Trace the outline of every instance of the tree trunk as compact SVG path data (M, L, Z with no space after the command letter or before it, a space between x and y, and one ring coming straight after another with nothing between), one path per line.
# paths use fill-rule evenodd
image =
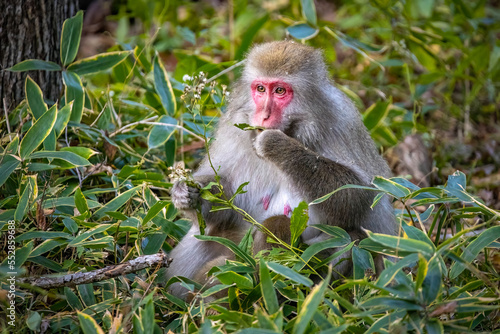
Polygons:
M78 9L78 0L20 0L14 1L0 0L0 9L0 109L6 108L7 113L17 106L24 99L24 81L28 73L41 88L45 98L54 101L60 98L62 87L61 74L57 72L41 71L26 72L18 73L4 70L26 59L40 59L60 63L59 56L61 31L64 20L74 15ZM1 119L5 114L3 110L0 117Z

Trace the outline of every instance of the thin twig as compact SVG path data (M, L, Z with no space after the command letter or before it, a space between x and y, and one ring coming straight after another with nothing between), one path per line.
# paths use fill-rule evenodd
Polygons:
M122 128L116 131L112 134L111 133L110 137L116 134L125 132L129 131L124 131L125 128L130 126L131 125L136 125L140 124L153 125L168 127L172 127L185 131L195 137L201 140L206 141L203 137L198 135L182 126L175 124L167 124L158 122L138 121Z

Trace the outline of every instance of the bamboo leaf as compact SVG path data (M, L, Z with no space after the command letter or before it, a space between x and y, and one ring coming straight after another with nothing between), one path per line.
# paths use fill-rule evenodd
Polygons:
M261 283L260 281L262 295L266 308L269 314L275 314L279 309L279 304L271 277L265 261L261 257L260 262L260 267L259 269L260 273L260 277Z
M80 327L84 334L102 334L106 333L103 330L91 316L81 312L77 312L79 321L80 323Z
M53 62L35 59L29 59L21 62L7 69L9 71L16 72L20 72L37 70L54 71L59 71L63 69L57 64Z
M28 75L25 82L25 92L28 105L33 115L35 120L41 117L48 109L47 105L45 103L43 98L43 94L40 88L32 78Z
M317 20L316 9L314 2L314 0L301 0L302 12L303 17L307 20L307 22L314 26L318 25L317 24Z
M309 323L313 317L324 297L324 295L330 281L331 273L329 273L327 277L322 282L322 283L314 287L304 301L300 308L299 313L292 332L294 334L303 334L309 326Z
M83 24L83 11L78 11L75 16L64 21L61 34L61 48L60 52L61 62L65 67L72 62L73 62L76 57L79 48Z
M156 122L166 124L165 126L161 125L154 125L150 132L147 139L148 145L150 149L158 147L164 144L168 140L169 140L176 130L176 126L178 122L175 118L165 115L161 117Z
M77 74L67 71L63 71L62 74L64 85L66 86L65 93L65 101L69 102L73 101L73 104L71 112L70 120L77 123L80 123L82 118L85 98L84 88L80 78Z
M74 101L72 101L68 103L58 111L57 116L56 122L53 129L54 129L56 137L56 140L61 135L63 131L66 127L70 119L71 115L72 108Z
M291 280L296 283L306 285L304 286L310 287L313 285L313 281L310 279L300 274L294 270L288 267L286 267L277 263L272 262L268 262L267 265L271 270L280 275Z
M75 166L87 166L92 164L89 161L76 154L72 152L66 151L40 151L31 154L27 159L38 159L42 158L53 159L60 159L65 161Z
M155 89L165 110L167 115L174 116L176 109L176 102L172 87L167 73L162 63L158 54L157 54L154 60L153 67L154 79L155 85Z
M495 226L489 228L483 232L465 248L461 256L460 257L467 263L471 263L485 247L488 247L491 243L500 238L500 226ZM465 264L455 262L450 269L450 275L449 273L451 279L456 278L465 268Z
M121 62L128 57L132 53L129 51L116 51L114 52L104 53L100 54L90 57L79 60L71 64L67 68L67 70L75 73L80 76L90 74L107 70L115 66Z
M293 211L290 222L291 238L291 245L295 245L295 244L300 237L303 231L306 229L309 218L308 213L308 204L302 201Z
M75 203L76 207L80 213L81 214L82 214L89 211L89 208L85 197L82 192L80 188L77 188L74 196L75 198Z
M45 139L51 131L55 123L56 119L57 108L55 104L39 118L31 127L25 135L22 140L20 146L20 155L23 160L35 150Z
M99 209L94 213L94 217L99 218L97 219L104 217L106 214L106 212L111 212L116 211L135 195L141 188L143 186L137 186L123 193L119 196L115 198Z

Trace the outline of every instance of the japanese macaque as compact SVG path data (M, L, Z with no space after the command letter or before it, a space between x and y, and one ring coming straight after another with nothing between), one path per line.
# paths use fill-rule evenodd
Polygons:
M288 41L260 44L250 51L241 77L233 86L227 113L220 119L214 140L209 149L211 162L218 171L224 190L229 197L243 183L249 181L245 193L237 196L234 203L286 242L290 239L289 218L293 209L302 201L310 202L346 184L369 185L375 175L390 176L389 167L379 154L356 109L348 97L332 85L320 51L311 47ZM323 203L309 207L309 224L328 224L338 226L346 230L353 240L365 238L364 229L379 233L396 235L397 227L389 198L384 198L371 210L374 192L360 189L346 189L338 192ZM171 253L173 260L167 276L183 276L205 282L207 271L233 257L232 252L220 244L198 240L193 236L199 234L198 224L194 225ZM200 203L206 223L206 235L225 237L238 243L251 226L236 212L229 210L210 212L211 203L200 198L199 191L183 182L175 182L171 193L172 201L176 208L190 211ZM206 157L194 174L195 179L202 187L214 180L214 172ZM312 244L328 239L329 235L309 226L301 236L303 243ZM264 234L256 229L254 251L269 247ZM264 128L263 131L244 131L233 125L243 123ZM171 293L184 298L186 290L179 285L171 285ZM348 272L347 266L341 264L337 270Z

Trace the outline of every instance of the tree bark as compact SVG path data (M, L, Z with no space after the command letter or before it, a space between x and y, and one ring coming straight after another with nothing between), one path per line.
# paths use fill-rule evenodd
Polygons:
M0 109L6 108L7 113L17 106L24 98L24 81L28 73L41 88L45 98L54 101L60 98L62 90L62 82L60 72L37 71L17 73L4 70L26 59L38 59L51 61L59 63L60 38L63 21L74 15L78 9L78 0L25 0L9 1L0 1L0 105ZM3 110L0 117L5 115Z

